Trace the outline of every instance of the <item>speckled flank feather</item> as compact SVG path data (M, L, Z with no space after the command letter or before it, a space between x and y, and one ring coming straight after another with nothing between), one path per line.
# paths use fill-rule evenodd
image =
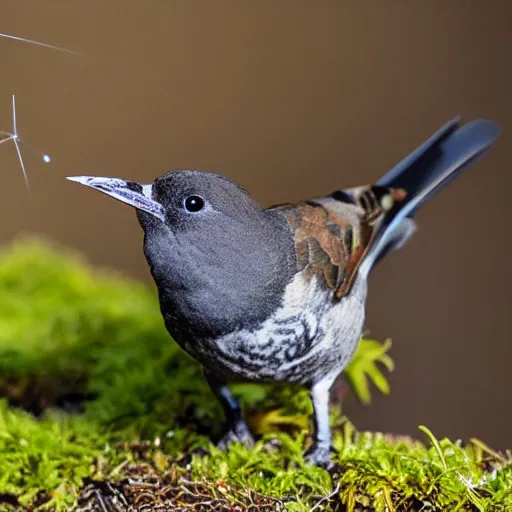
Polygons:
M363 327L367 283L363 280L356 280L353 294L335 302L331 291L319 276L311 276L303 269L286 288L281 307L256 330L241 329L220 338L205 340L200 344L192 344L188 348L194 356L208 368L227 379L259 381L278 381L311 384L330 374L338 375L348 363L359 341Z

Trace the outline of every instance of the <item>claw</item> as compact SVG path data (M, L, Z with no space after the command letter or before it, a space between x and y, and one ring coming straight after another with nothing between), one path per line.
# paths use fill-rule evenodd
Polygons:
M315 465L323 468L329 470L334 467L334 463L331 458L334 451L332 447L321 444L314 444L305 452L304 459L307 465Z
M227 431L221 439L217 445L221 450L226 450L234 443L238 442L242 444L248 448L253 448L255 444L254 439L248 427L244 421L240 421Z

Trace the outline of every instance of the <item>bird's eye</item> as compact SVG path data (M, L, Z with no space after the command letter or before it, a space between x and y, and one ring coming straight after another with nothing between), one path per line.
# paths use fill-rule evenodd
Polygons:
M201 196L193 195L188 197L184 200L184 206L187 211L194 213L200 211L204 206L204 200Z

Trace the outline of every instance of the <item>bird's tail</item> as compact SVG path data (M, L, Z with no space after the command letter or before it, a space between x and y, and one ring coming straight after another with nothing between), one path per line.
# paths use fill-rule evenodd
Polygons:
M368 273L375 264L390 250L401 246L415 230L415 225L411 218L420 206L458 176L488 150L500 134L500 128L493 122L486 120L477 120L459 127L459 119L455 118L443 126L429 139L399 163L379 180L376 185L397 189L404 189L407 193L406 198L395 205L385 216L360 268L361 273Z

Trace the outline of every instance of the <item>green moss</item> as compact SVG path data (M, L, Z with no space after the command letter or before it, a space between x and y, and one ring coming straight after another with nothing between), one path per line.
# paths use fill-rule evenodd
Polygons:
M181 510L233 510L238 503L242 510L330 510L374 508L380 510L502 510L512 509L512 468L509 454L498 454L475 440L464 446L446 439L439 441L425 428L423 442L355 432L350 423L334 410L336 465L331 472L303 465L302 453L309 440L307 433L311 405L305 391L289 386L233 385L233 390L241 399L255 430L263 435L253 451L237 445L224 454L211 444L210 438L221 432L222 414L203 381L200 367L168 338L153 291L138 283L90 270L79 256L26 239L0 253L0 397L0 510L26 507L67 510L78 502L82 510L95 503L113 511L150 505L181 506ZM390 344L365 339L346 374L352 389L365 403L370 401L369 381L384 393L390 392L387 382L377 363L391 371L393 363L387 354Z

